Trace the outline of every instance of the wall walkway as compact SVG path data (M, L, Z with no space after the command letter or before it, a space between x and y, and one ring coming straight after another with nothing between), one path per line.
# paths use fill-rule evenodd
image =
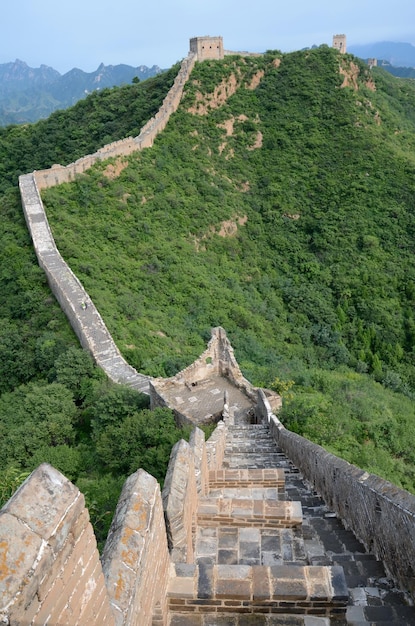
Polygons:
M258 410L263 421L269 424L271 435L287 456L306 477L328 505L371 553L384 563L390 576L395 580L415 598L415 496L391 483L373 474L366 472L330 453L320 446L286 429L272 411L262 390L260 390Z
M45 271L51 289L69 320L82 346L90 352L98 366L102 368L112 381L128 385L143 393L149 394L149 377L140 374L132 367L123 358L97 309L81 283L59 253L51 232L40 194L41 189L74 180L75 176L84 172L97 161L116 156L124 156L141 149L152 146L154 139L165 127L171 114L177 110L183 91L184 86L189 77L196 59L195 54L190 54L182 62L180 70L159 111L142 129L138 138L130 138L107 145L94 154L86 156L67 166L54 165L51 169L34 172L20 177L19 184L25 218L33 243L40 267Z
M61 474L44 463L32 474L0 512L0 624L42 626L46 624L108 626L234 626L353 626L414 626L415 608L408 604L406 596L388 578L381 560L369 552L305 479L268 431L279 423L270 412L270 425L220 422L210 439L205 442L203 432L196 428L188 444L182 440L173 448L162 495L157 481L141 469L129 477L123 487L100 563L95 540L82 494ZM400 541L412 559L411 539L405 534ZM304 442L297 438L295 444L299 461L305 449Z

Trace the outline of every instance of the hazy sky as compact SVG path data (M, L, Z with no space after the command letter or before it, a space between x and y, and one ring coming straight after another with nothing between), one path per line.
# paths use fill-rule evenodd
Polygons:
M400 41L415 44L415 0L376 0L351 0L340 2L333 0L162 0L76 0L60 3L55 0L25 0L10 2L6 0L1 10L0 35L0 63L10 62L18 58L34 68L44 63L63 73L75 66L90 73L100 64L157 65L166 68L186 56L189 46L189 38L198 35L223 35L225 50L260 52L269 49L279 49L286 52L324 43L331 45L333 34L346 33L348 45L385 41Z

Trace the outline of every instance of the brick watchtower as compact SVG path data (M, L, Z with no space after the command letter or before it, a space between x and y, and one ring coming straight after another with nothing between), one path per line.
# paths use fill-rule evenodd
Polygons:
M333 43L332 47L338 50L345 55L346 51L346 35L344 34L333 35Z
M216 60L224 58L223 39L221 36L214 37L206 36L196 37L190 39L190 52L196 53L198 61L202 61L208 59L214 59Z

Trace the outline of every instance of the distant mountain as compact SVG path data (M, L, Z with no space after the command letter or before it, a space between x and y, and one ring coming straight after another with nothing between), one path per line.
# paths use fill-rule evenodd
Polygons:
M371 44L348 46L348 51L358 57L364 59L372 58L381 59L388 62L393 66L398 67L407 67L411 68L415 67L415 46L409 43L387 42L379 42Z
M387 71L396 77L405 78L415 79L415 67L399 67L391 65L388 61L384 60L378 60L378 66Z
M0 65L0 126L32 122L48 117L55 109L65 109L95 90L130 83L136 77L142 81L163 71L160 67L154 65L150 68L144 65L134 67L123 64L106 66L102 63L95 72L88 73L76 68L62 75L56 70L43 64L38 68L31 68L24 62L20 60Z

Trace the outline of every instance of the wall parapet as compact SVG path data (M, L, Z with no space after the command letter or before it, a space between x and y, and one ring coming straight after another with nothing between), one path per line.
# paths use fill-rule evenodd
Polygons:
M166 592L170 574L170 561L159 485L155 478L140 468L136 473L132 474L125 483L116 509L102 556L102 565L109 597L114 614L116 626L151 626L153 618L158 611L159 621L165 625L167 617Z
M20 177L19 182L21 192L23 209L27 225L32 237L34 247L40 267L44 270L51 289L72 326L83 348L90 352L98 366L102 368L110 379L114 382L128 385L144 393L148 393L148 377L140 374L126 362L122 356L97 309L82 284L61 256L57 248L53 237L33 174L28 174Z
M182 439L176 443L172 450L164 485L162 496L170 556L173 563L185 563L190 564L194 562L194 536L197 517L197 512L200 498L208 494L209 488L209 471L221 467L225 451L226 441L226 426L221 420L206 443L203 431L197 427L192 431L189 443Z
M196 55L190 52L186 58L182 61L180 69L158 112L141 128L140 133L137 137L129 137L107 144L91 155L87 155L65 166L57 164L48 169L35 171L34 175L39 190L64 183L73 181L77 175L84 173L98 161L120 156L127 156L132 153L152 146L155 138L165 128L171 114L176 111L180 102L184 87L194 66Z
M196 514L198 501L194 460L190 445L182 439L174 445L171 454L162 495L170 554L173 562L192 563L194 558L193 533L196 521Z
M115 625L102 571L95 538L83 496L75 486L59 472L49 465L43 463L32 473L0 511L0 622L7 624L78 624L83 623Z
M322 497L328 505L363 544L366 549L382 561L392 578L415 599L415 536L413 530L415 526L415 496L382 478L364 471L332 454L301 436L286 429L275 415L269 412L267 418L272 435L287 456Z

